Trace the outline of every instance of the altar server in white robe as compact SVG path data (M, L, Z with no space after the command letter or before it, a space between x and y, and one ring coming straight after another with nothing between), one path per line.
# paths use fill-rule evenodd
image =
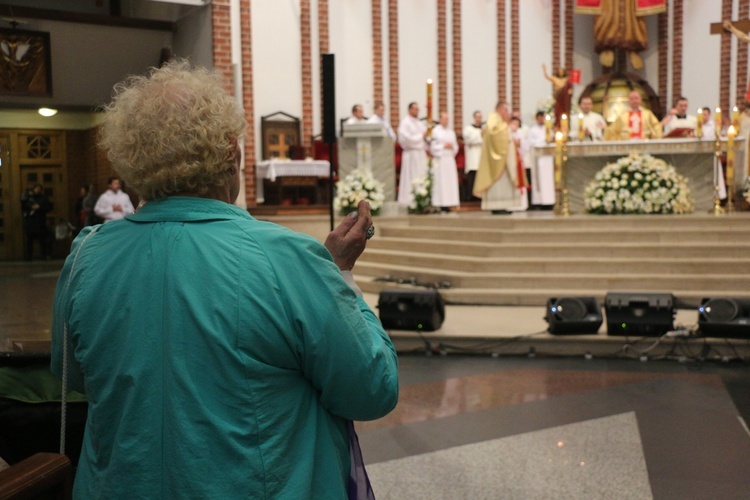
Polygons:
M530 176L531 202L532 208L536 207L537 209L550 208L554 205L555 201L554 172L554 160L553 156L537 156L534 148L544 146L547 144L546 138L545 113L541 111L537 111L535 118L536 122L529 130L527 134L526 141L528 145L528 152L524 163L530 168Z
M666 116L662 119L663 135L666 137L675 130L680 129L686 130L684 136L694 136L694 132L696 127L696 117L693 115L688 115L687 112L689 104L687 98L681 96L675 99L673 108L670 109Z
M396 136L390 124L385 116L385 105L381 102L376 102L374 108L374 114L366 121L369 123L376 123L381 125L385 130L388 136L392 138L395 142Z
M593 101L591 97L582 97L579 101L579 105L583 120L584 136L584 140L591 141L602 141L606 125L606 121L602 115L593 111ZM578 140L579 136L579 121L575 115L571 119L573 126L571 140Z
M464 148L466 185L468 187L465 199L468 200L472 198L472 190L481 155L482 141L484 130L481 111L475 111L473 114L473 123L466 126L463 130L463 140Z
M408 115L401 120L398 129L398 141L402 148L401 164L397 202L401 205L410 206L413 200L412 187L412 181L417 178L426 177L428 164L426 152L426 144L427 126L418 119L419 107L415 101L408 105Z
M345 125L363 123L367 121L364 117L363 107L359 104L355 104L352 108L352 114L344 123Z
M458 144L455 132L448 127L450 118L447 112L440 113L439 124L433 128L430 143L430 152L432 156L432 173L433 177L432 194L432 206L441 207L446 211L447 207L459 206L459 197L458 174L455 159L458 149Z
M499 214L525 210L528 208L525 179L522 164L518 162L515 145L510 134L509 123L511 115L508 103L500 101L497 105L494 112L488 116L485 135L483 139L482 153L473 191L475 196L480 197L482 210L491 210L493 214Z
M702 130L702 140L708 140L712 141L716 139L716 132L715 123L712 119L711 108L706 106L706 107L701 108L700 112L701 112L703 117Z

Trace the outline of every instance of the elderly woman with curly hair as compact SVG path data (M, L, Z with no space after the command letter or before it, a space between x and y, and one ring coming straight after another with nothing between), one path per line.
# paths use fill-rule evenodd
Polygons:
M114 100L106 109L100 142L120 176L146 200L144 207L124 219L82 230L62 271L55 296L52 370L89 398L89 413L74 488L76 498L345 498L350 494L357 447L351 421L380 418L393 409L398 399L397 358L391 342L351 277L351 270L365 246L371 218L365 201L332 232L323 245L312 238L255 219L234 204L240 188L240 143L247 125L241 110L214 73L178 61L117 85Z

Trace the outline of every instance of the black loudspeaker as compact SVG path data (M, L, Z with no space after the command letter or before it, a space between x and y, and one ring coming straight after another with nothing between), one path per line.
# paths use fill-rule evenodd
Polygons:
M699 317L698 323L701 334L707 337L750 339L750 298L703 298L698 309Z
M545 319L548 323L548 332L554 334L596 334L603 323L603 318L600 306L595 297L562 297L558 298L550 298L547 302Z
M613 335L660 336L674 329L673 324L675 311L673 294L664 293L607 293L605 300L605 309L607 321L607 335Z
M433 331L440 328L445 318L445 309L443 299L435 289L417 290L408 290L394 289L392 290L383 290L380 294L378 303L379 317L384 329L427 331Z
M323 143L332 144L336 142L335 81L334 54L322 54L322 61L321 65L322 77L322 89Z

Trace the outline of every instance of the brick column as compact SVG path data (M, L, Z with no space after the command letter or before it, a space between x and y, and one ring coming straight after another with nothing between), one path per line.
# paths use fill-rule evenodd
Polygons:
M552 24L551 28L552 38L552 56L550 73L554 75L557 68L561 67L561 62L560 53L561 49L560 44L561 16L559 0L552 0L552 5L551 20Z
M322 61L322 54L326 54L329 53L329 35L328 12L328 0L318 0L318 36L319 52ZM320 83L320 102L324 103L323 94L323 81L322 70L319 77ZM324 130L324 115L322 111L320 114L320 130Z
M399 70L398 15L398 0L388 0L389 60L390 118L393 129L397 130L400 119L399 90Z
M565 5L565 50L564 67L569 70L573 68L574 36L573 26L574 0L566 0Z
M669 12L662 12L657 15L658 31L658 93L660 98L661 110L652 110L657 114L665 114L671 103L667 103L668 79L668 40L669 32L668 28Z
M672 101L682 95L682 81L683 49L683 27L684 21L683 0L673 0L673 42L672 83ZM666 109L671 109L672 103L665 103Z
M244 149L245 159L245 184L246 206L252 207L257 205L256 197L255 154L254 102L253 85L252 44L251 5L251 0L242 0L240 4L241 30L242 77L243 83L243 101L246 118L250 125L246 136Z
M498 101L507 101L506 85L507 77L506 50L506 26L505 22L506 0L497 0L497 75Z
M230 14L230 4L229 0L216 0L212 4L213 50L213 59L214 69L223 76L224 85L226 90L234 95L233 82L233 76L231 60L231 37Z
M373 68L373 102L383 102L383 75L382 52L382 5L381 0L371 0L372 40L373 54L372 58Z
M463 115L462 75L462 47L461 14L461 0L452 0L452 46L453 90L453 118L454 130L457 135L461 135L463 127L462 123Z
M511 0L511 73L512 95L511 109L515 111L520 111L521 96L520 95L520 48L519 43L520 37L519 14L519 0Z
M723 116L731 116L730 93L730 86L731 70L730 66L731 56L731 41L732 35L724 31L721 36L721 44L720 61L725 62L721 64L720 73L720 96L719 105L724 113ZM722 19L732 19L732 0L722 0Z
M311 149L311 141L313 126L312 71L312 51L311 28L311 9L310 0L300 0L300 43L301 65L302 105L302 131L301 143L306 149L306 157Z
M743 109L746 98L748 79L748 45L738 40L738 62L737 85L737 90L735 104L741 109ZM740 0L738 14L738 19L747 19L750 15L750 0Z
M447 83L448 79L447 70L447 43L446 0L437 0L437 56L438 72L437 76L438 90L438 106L434 116L437 119L442 111L447 111Z

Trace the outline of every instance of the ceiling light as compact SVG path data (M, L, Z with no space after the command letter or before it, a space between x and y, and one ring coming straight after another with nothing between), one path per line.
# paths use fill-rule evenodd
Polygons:
M38 113L43 116L46 117L50 117L55 115L58 111L59 110L55 109L43 107L44 108L39 108Z

